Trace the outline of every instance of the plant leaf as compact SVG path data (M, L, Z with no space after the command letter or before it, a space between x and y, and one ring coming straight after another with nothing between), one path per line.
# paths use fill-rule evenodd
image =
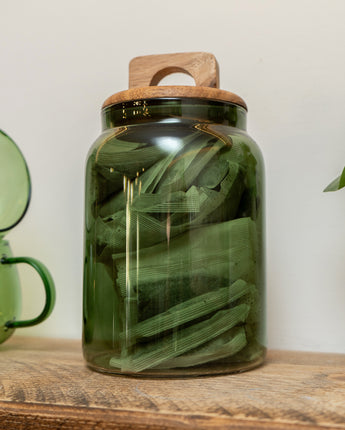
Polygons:
M120 334L122 338L128 338L128 343L132 343L131 337L150 337L195 319L199 318L223 307L228 304L237 300L241 297L253 291L255 287L251 284L247 284L244 280L239 279L229 287L225 287L218 290L209 292L193 298L170 308L165 312L156 315L146 320L140 322L128 330Z
M182 367L187 367L199 365L232 356L243 349L247 345L247 340L245 330L243 327L236 327L221 335L202 345L191 352L163 362L158 368L163 369Z
M183 354L215 338L240 323L245 321L248 315L249 310L249 306L242 304L229 310L218 311L216 314L207 320L181 330L176 334L169 335L157 342L153 345L149 344L145 347L137 348L134 354L127 357L119 362L117 358L110 359L110 366L115 367L121 367L122 371L138 372L148 368L154 367L163 362Z
M211 276L222 278L230 277L232 282L240 278L248 282L253 282L255 278L256 240L255 223L249 218L238 219L194 229L176 237L169 242L160 243L151 247L140 249L139 253L134 252L127 256L123 253L113 255L117 271L117 283L124 297L126 293L126 283L128 279L140 279L140 283L150 285L154 288L154 284L165 280L183 276L188 272L188 276L201 276L206 273ZM138 271L136 261L140 261L139 269Z
M341 175L338 177L327 186L324 190L324 192L335 191L336 191L344 187L345 187L345 168L344 168Z

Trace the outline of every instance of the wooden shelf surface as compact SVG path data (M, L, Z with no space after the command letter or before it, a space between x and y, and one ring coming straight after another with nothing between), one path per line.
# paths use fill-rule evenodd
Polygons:
M207 429L216 428L247 429L328 429L345 428L345 355L294 352L286 351L269 351L265 365L244 373L224 376L181 379L161 379L133 378L101 374L88 369L83 362L80 341L19 337L15 334L10 340L0 346L0 430L43 429L176 429L190 428Z

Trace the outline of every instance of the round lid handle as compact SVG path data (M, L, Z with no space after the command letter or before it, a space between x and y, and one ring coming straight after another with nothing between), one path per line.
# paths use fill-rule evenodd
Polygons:
M29 172L26 162L21 152L16 144L10 137L0 130L0 238L9 230L19 223L25 214L29 204L31 193L31 184Z
M155 86L166 76L173 73L184 73L189 75L194 79L196 86L216 88L219 88L219 69L217 61L213 54L202 52L194 52L190 53L179 53L141 56L133 58L130 62L129 67L129 88Z

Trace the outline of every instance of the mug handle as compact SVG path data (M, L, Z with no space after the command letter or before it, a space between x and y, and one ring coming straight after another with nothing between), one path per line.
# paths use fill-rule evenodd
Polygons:
M45 320L51 313L54 307L56 295L54 282L50 273L44 264L33 258L27 257L12 257L8 258L4 255L1 259L1 264L11 264L24 263L28 264L34 268L42 279L44 285L45 291L46 296L45 305L42 311L39 316L30 320L16 321L12 320L5 323L5 326L12 329L33 326L38 324Z

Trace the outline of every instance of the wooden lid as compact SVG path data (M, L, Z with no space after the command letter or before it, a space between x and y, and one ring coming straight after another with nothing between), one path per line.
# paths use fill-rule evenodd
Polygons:
M207 99L217 101L234 103L247 109L246 104L243 99L233 93L219 89L219 68L216 59L212 54L201 52L195 53L181 53L143 56L132 59L129 65L129 89L124 91L119 92L109 97L104 103L102 108L115 104L137 100L160 98L188 98ZM158 86L159 81L169 74L178 72L190 75L195 80L196 86Z

